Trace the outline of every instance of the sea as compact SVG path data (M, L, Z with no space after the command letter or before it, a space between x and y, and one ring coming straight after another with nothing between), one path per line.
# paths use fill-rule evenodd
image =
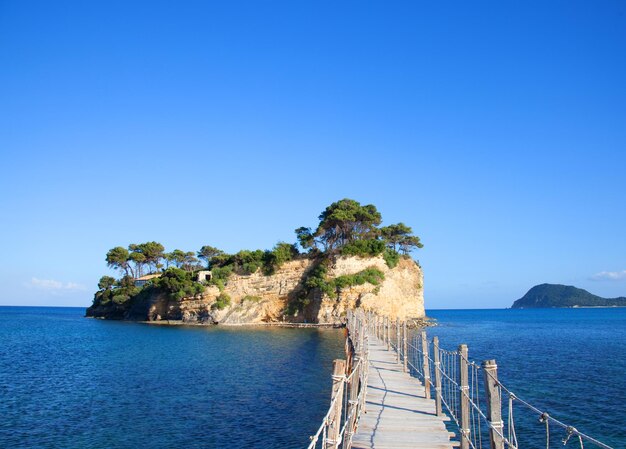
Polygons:
M329 406L332 359L344 357L344 330L210 326L164 326L83 318L85 308L0 307L0 448L305 448ZM429 336L438 335L443 348L454 349L461 343L467 344L471 360L497 359L500 380L519 397L614 448L626 448L626 309L553 309L503 310L427 310L438 325L427 329ZM539 436L521 447L547 447ZM551 439L560 442L565 433L553 428ZM570 440L567 445L579 447L577 441ZM537 435L544 428L537 422Z

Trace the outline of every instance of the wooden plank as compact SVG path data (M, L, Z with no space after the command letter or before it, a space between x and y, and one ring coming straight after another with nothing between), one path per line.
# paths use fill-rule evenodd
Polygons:
M424 385L404 371L403 363L398 363L394 352L387 349L386 341L377 340L371 336L369 343L369 374L365 412L361 416L357 431L353 438L352 449L452 449L458 444L450 440L450 434L445 426L446 416L436 416L435 400L426 398Z

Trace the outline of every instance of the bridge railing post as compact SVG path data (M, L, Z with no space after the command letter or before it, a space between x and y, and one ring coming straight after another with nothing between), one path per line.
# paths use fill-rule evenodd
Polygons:
M403 323L403 364L404 372L408 372L408 362L407 351L408 347L407 336L407 328L406 319Z
M385 317L385 319L387 322L387 351L391 351L391 319L390 321L389 317Z
M354 367L349 384L347 410L347 417L349 417L349 421L346 425L346 434L343 440L342 447L344 449L350 449L353 435L354 433L356 421L358 414L358 397L359 389L360 373L363 368L361 351L355 356Z
M486 360L481 363L484 374L484 381L487 406L487 416L491 426L489 431L490 435L490 445L491 449L504 449L504 442L502 437L503 433L503 426L501 406L501 395L498 383L497 368L496 360Z
M443 414L442 407L442 388L441 369L441 365L439 347L439 341L437 335L433 339L434 366L435 382L435 395L436 413L439 417Z
M460 446L461 449L469 449L470 435L469 417L470 419L469 400L468 357L468 350L467 345L461 344L458 349L459 356L458 360L459 366L459 391L460 417L460 433L461 431Z
M429 347L426 332L422 330L421 335L423 368L425 394L425 399L431 399L431 394L430 390L431 384L430 370L429 361Z
M338 448L340 434L342 410L342 402L345 382L346 360L336 359L333 362L333 372L332 377L333 381L331 397L331 404L336 399L334 405L331 409L329 418L327 435L325 449L334 449Z
M400 322L399 318L396 318L396 357L397 363L400 363L401 348L400 341Z

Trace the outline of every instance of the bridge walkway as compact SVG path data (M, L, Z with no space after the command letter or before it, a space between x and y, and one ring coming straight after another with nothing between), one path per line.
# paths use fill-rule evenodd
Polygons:
M444 422L448 417L436 415L434 399L425 399L425 390L421 382L403 371L403 366L397 362L395 353L388 350L385 344L371 335L369 345L369 373L365 409L361 416L357 431L353 438L352 449L452 449L460 443L449 440L452 435L446 428Z

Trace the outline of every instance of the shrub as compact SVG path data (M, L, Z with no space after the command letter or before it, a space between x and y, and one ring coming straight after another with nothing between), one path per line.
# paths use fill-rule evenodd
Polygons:
M400 258L400 254L396 251L392 249L388 248L386 248L383 253L383 257L386 263L389 268L394 268L398 263Z
M169 268L164 272L162 276L152 281L153 287L154 288L166 294L172 299L180 299L187 297L194 296L203 292L204 290L204 286L193 279L193 273L177 268Z
M231 300L230 296L226 293L222 292L217 298L215 303L210 308L215 309L222 310L231 304Z
M341 250L341 255L348 255L364 257L381 255L385 249L385 244L382 240L372 239L367 239L363 240L355 240L345 245Z

